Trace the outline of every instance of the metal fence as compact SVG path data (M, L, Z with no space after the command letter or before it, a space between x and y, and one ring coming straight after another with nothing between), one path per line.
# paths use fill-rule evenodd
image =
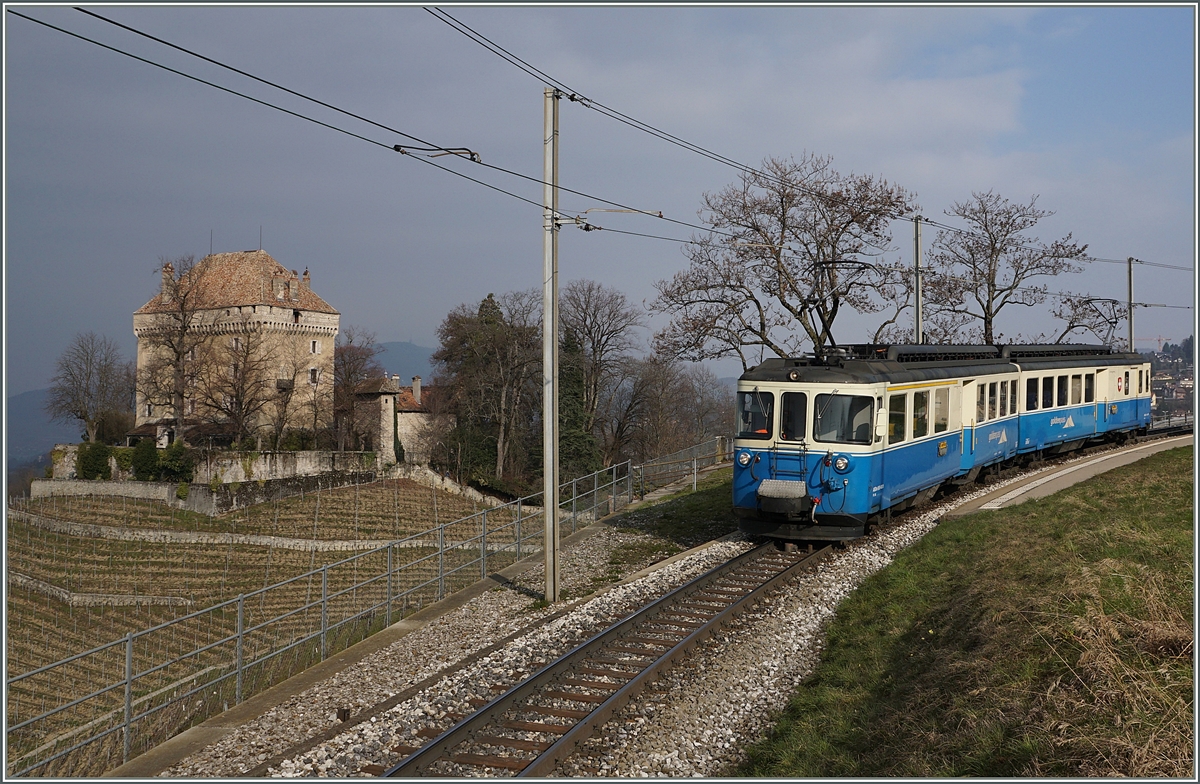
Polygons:
M544 518L540 493L428 529L216 605L149 628L6 680L7 776L95 776L379 631L393 622L544 548ZM628 504L634 498L634 475L628 462L562 484L561 532L564 536ZM663 460L638 468L640 491L670 475ZM711 461L717 453L712 446L697 452L691 460Z
M730 460L733 443L732 437L719 436L711 440L666 456L632 467L633 487L639 498L644 498L648 492L690 478L692 482L692 489L695 490L700 470Z

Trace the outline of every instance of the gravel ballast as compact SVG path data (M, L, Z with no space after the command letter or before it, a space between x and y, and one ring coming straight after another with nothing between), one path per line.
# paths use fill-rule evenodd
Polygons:
M821 653L825 625L840 603L863 579L889 565L897 552L923 537L950 509L1023 478L1018 475L925 510L839 549L813 573L806 574L698 648L685 667L676 668L622 710L560 766L558 775L643 777L714 776L744 758L742 748L764 735L796 686L814 670ZM420 746L431 732L453 726L455 714L469 714L477 703L495 698L494 685L511 685L629 613L751 546L737 534L668 562L643 577L614 586L566 614L547 621L487 655L448 674L409 699L267 769L266 776L358 776L366 764L393 765L403 757L387 751L398 744ZM338 724L337 708L368 709L553 613L551 608L538 607L529 594L541 587L541 566L525 571L513 588L490 590L253 720L158 775L163 776L240 776L281 752ZM582 591L609 568L610 555L620 546L642 538L641 534L607 528L562 553L560 567L564 591ZM463 769L453 775L507 775L505 771ZM650 564L627 564L630 575Z

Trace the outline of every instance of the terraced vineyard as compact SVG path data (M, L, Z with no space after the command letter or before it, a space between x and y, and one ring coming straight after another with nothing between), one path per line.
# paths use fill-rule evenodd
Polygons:
M392 621L513 562L516 508L484 509L471 500L404 480L391 480L275 501L214 518L180 511L161 503L110 497L56 497L32 502L8 517L7 678L33 672L10 685L7 715L11 773L57 750L69 750L36 775L99 773L125 754L112 744L128 710L145 717L126 740L131 755L324 658L327 650L340 650ZM540 522L524 529L525 548L540 548ZM99 534L61 530L62 522L106 526ZM84 733L101 733L88 751L68 749ZM121 685L128 671L136 673L132 693L126 695ZM22 722L53 709L54 714L22 728ZM268 537L267 541L246 542L246 535ZM379 549L379 540L395 543Z
M160 502L104 496L58 496L31 500L22 508L32 513L75 522L134 528L261 534L296 538L343 539L395 539L473 514L485 508L477 502L456 494L437 490L407 479L396 479L332 489L285 498L212 517L173 508Z

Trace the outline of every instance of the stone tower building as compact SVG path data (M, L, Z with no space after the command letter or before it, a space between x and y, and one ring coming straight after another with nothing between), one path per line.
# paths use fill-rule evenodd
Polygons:
M225 444L252 438L262 448L273 447L291 431L315 432L328 425L332 417L334 344L339 328L339 313L312 290L310 274L286 269L263 250L212 254L178 271L168 262L162 268L162 291L134 313L133 326L138 340L136 418L131 436L154 436L162 447L176 438L181 419L187 441Z

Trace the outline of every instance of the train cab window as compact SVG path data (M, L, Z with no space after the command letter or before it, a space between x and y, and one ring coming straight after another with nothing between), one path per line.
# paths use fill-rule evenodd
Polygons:
M1064 406L1068 404L1068 388L1067 384L1068 378L1065 374L1061 376L1058 376L1057 385L1057 395L1056 406Z
M1084 403L1090 403L1095 401L1095 374L1086 374L1084 378Z
M1041 407L1044 409L1054 407L1054 378L1050 376L1042 378L1042 394Z
M987 420L986 399L986 383L980 383L978 386L976 418L976 423L981 423Z
M859 396L824 394L815 396L814 407L814 437L816 441L841 443L868 444L872 443L872 398L867 396Z
M1079 405L1082 401L1082 375L1072 375L1070 387L1071 405Z
M1138 374L1138 394L1142 394L1143 390L1143 371L1139 369Z
M1038 407L1038 379L1034 378L1028 378L1026 385L1026 411L1035 411Z
M1016 379L1010 380L1010 413L1015 415L1018 411L1018 383Z
M997 417L997 382L991 382L988 386L988 404L987 419L990 420Z
M928 434L929 395L928 391L913 392L912 438L919 438Z
M807 394L786 392L781 396L781 417L780 440L799 441L804 439L806 434L807 410Z
M738 438L753 439L767 439L771 437L774 397L772 393L756 390L738 392L738 417L739 429Z
M999 382L999 416L1003 417L1008 414L1008 386L1007 382Z
M934 390L934 406L933 410L934 428L934 433L940 433L948 430L949 416L949 388L939 388Z
M905 440L905 433L907 414L907 396L903 394L889 396L888 405L888 444L900 443Z
M1127 396L1130 392L1130 374L1127 370L1124 374L1124 394Z

